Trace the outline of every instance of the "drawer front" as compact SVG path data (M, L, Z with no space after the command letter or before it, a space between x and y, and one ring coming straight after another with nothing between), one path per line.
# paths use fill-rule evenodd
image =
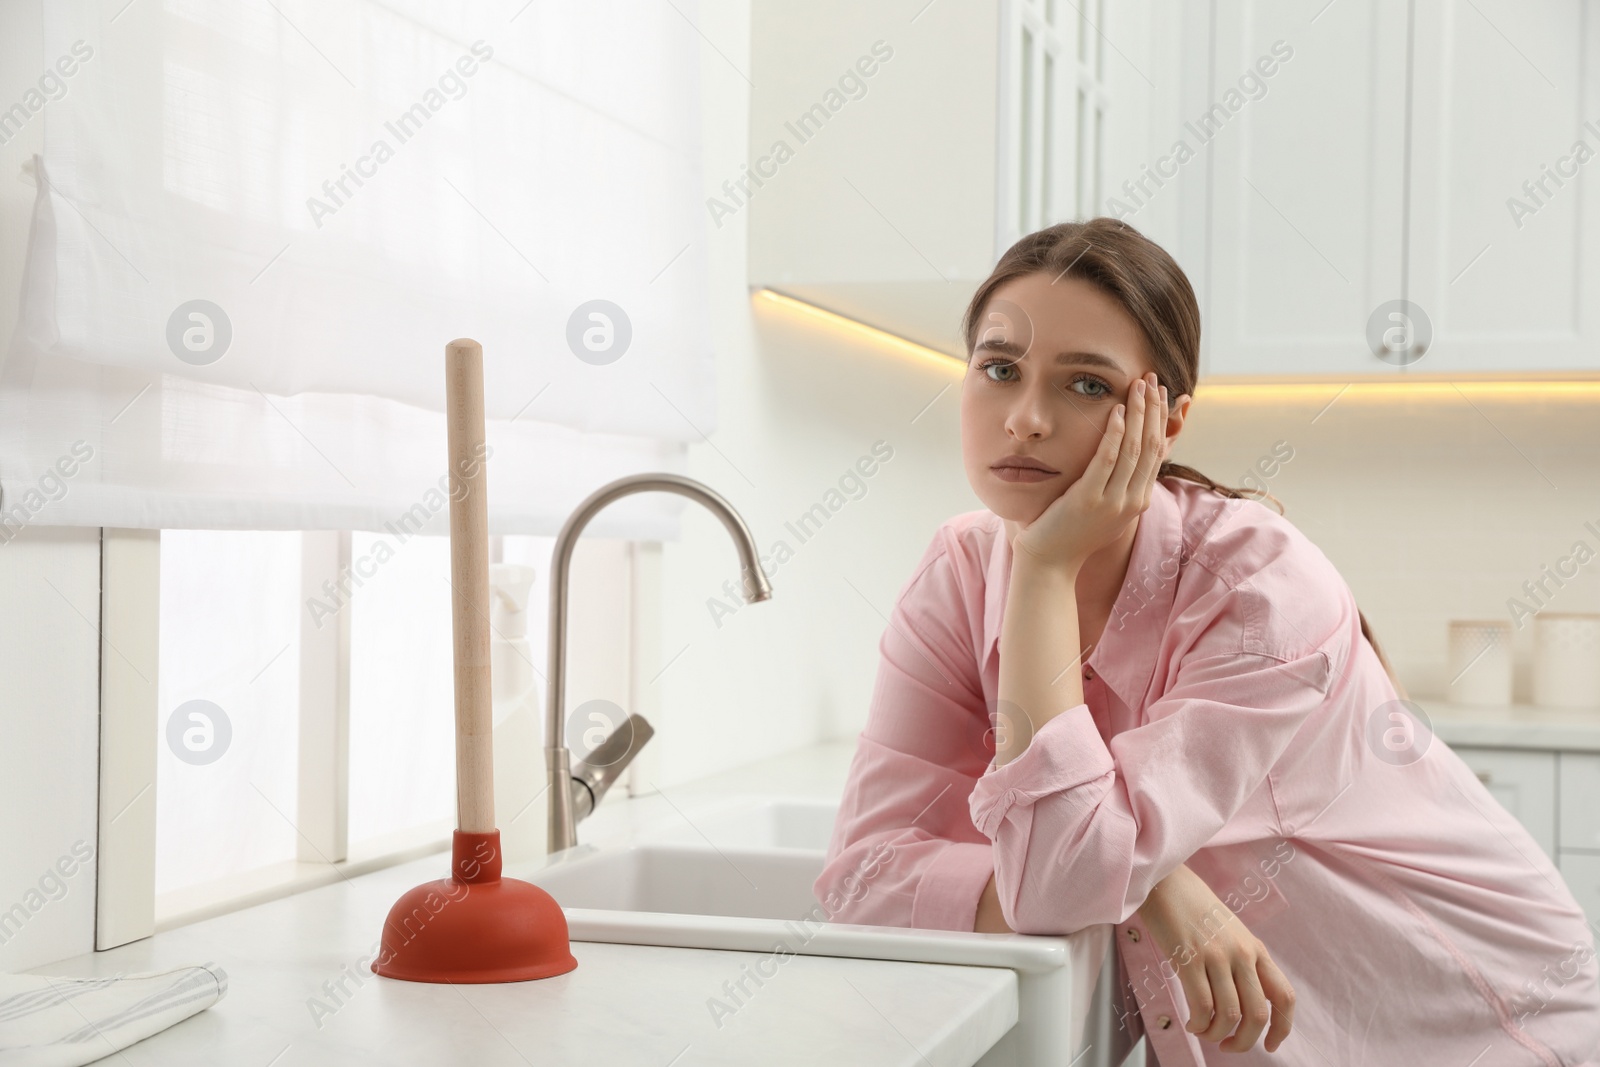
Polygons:
M1580 853L1563 851L1559 853L1558 867L1565 881L1591 924L1600 923L1600 853Z
M1560 848L1600 850L1600 755L1588 753L1563 753L1560 757Z
M1482 748L1458 747L1454 750L1485 785L1493 796L1520 822L1549 857L1556 858L1556 753Z

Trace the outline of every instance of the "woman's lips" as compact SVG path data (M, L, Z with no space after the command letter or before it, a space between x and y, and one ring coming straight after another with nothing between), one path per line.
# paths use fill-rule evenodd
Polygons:
M1044 481L1058 476L1059 472L1050 472L1028 467L1010 466L992 466L991 470L997 478L1003 481L1018 483L1028 483Z

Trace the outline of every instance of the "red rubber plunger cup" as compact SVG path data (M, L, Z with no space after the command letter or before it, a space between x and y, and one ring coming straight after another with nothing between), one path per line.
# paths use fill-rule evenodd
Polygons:
M458 828L453 835L450 877L420 885L404 894L389 911L372 971L387 978L430 983L500 983L552 977L575 969L565 914L548 892L528 882L501 878L500 836L494 821L487 522L482 347L471 339L457 339L446 346L447 419L451 485L450 530L458 804Z

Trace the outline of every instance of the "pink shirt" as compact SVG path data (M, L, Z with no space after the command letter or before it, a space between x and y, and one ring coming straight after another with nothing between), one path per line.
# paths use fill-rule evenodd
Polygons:
M1163 1067L1198 1065L1600 1065L1600 979L1586 919L1550 859L1448 746L1399 710L1396 692L1360 628L1352 593L1325 555L1277 511L1253 500L1231 500L1185 480L1160 479L1139 522L1125 582L1099 641L1081 664L1086 701L1050 720L1011 764L995 768L988 716L997 696L999 638L1011 566L1001 519L984 509L946 520L900 593L880 643L881 663L816 895L844 901L835 921L970 931L991 871L1009 924L1020 933L1065 934L1096 924L1115 924L1125 1027L1148 1038ZM1186 862L1266 946L1297 992L1293 1032L1277 1052L1227 1053L1184 1030L1189 1014L1180 981L1135 913L1152 886Z

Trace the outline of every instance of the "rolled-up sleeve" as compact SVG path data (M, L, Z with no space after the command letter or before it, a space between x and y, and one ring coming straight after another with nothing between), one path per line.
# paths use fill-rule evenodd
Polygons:
M823 869L812 890L833 921L893 926L972 931L981 894L993 873L992 843L974 828L966 801L994 750L986 740L989 723L973 648L969 561L943 528L902 590L879 643L880 659L865 728L859 737Z
M996 885L1003 913L1011 927L1021 933L1066 934L1095 924L1123 922L1140 907L1153 886L1207 844L1263 783L1307 716L1325 703L1334 668L1327 646L1280 652L1248 650L1249 620L1225 612L1181 661L1171 688L1147 707L1144 724L1103 741L1086 704L1078 704L1042 725L1022 753L1003 766L988 765L968 798L973 825L993 842Z

